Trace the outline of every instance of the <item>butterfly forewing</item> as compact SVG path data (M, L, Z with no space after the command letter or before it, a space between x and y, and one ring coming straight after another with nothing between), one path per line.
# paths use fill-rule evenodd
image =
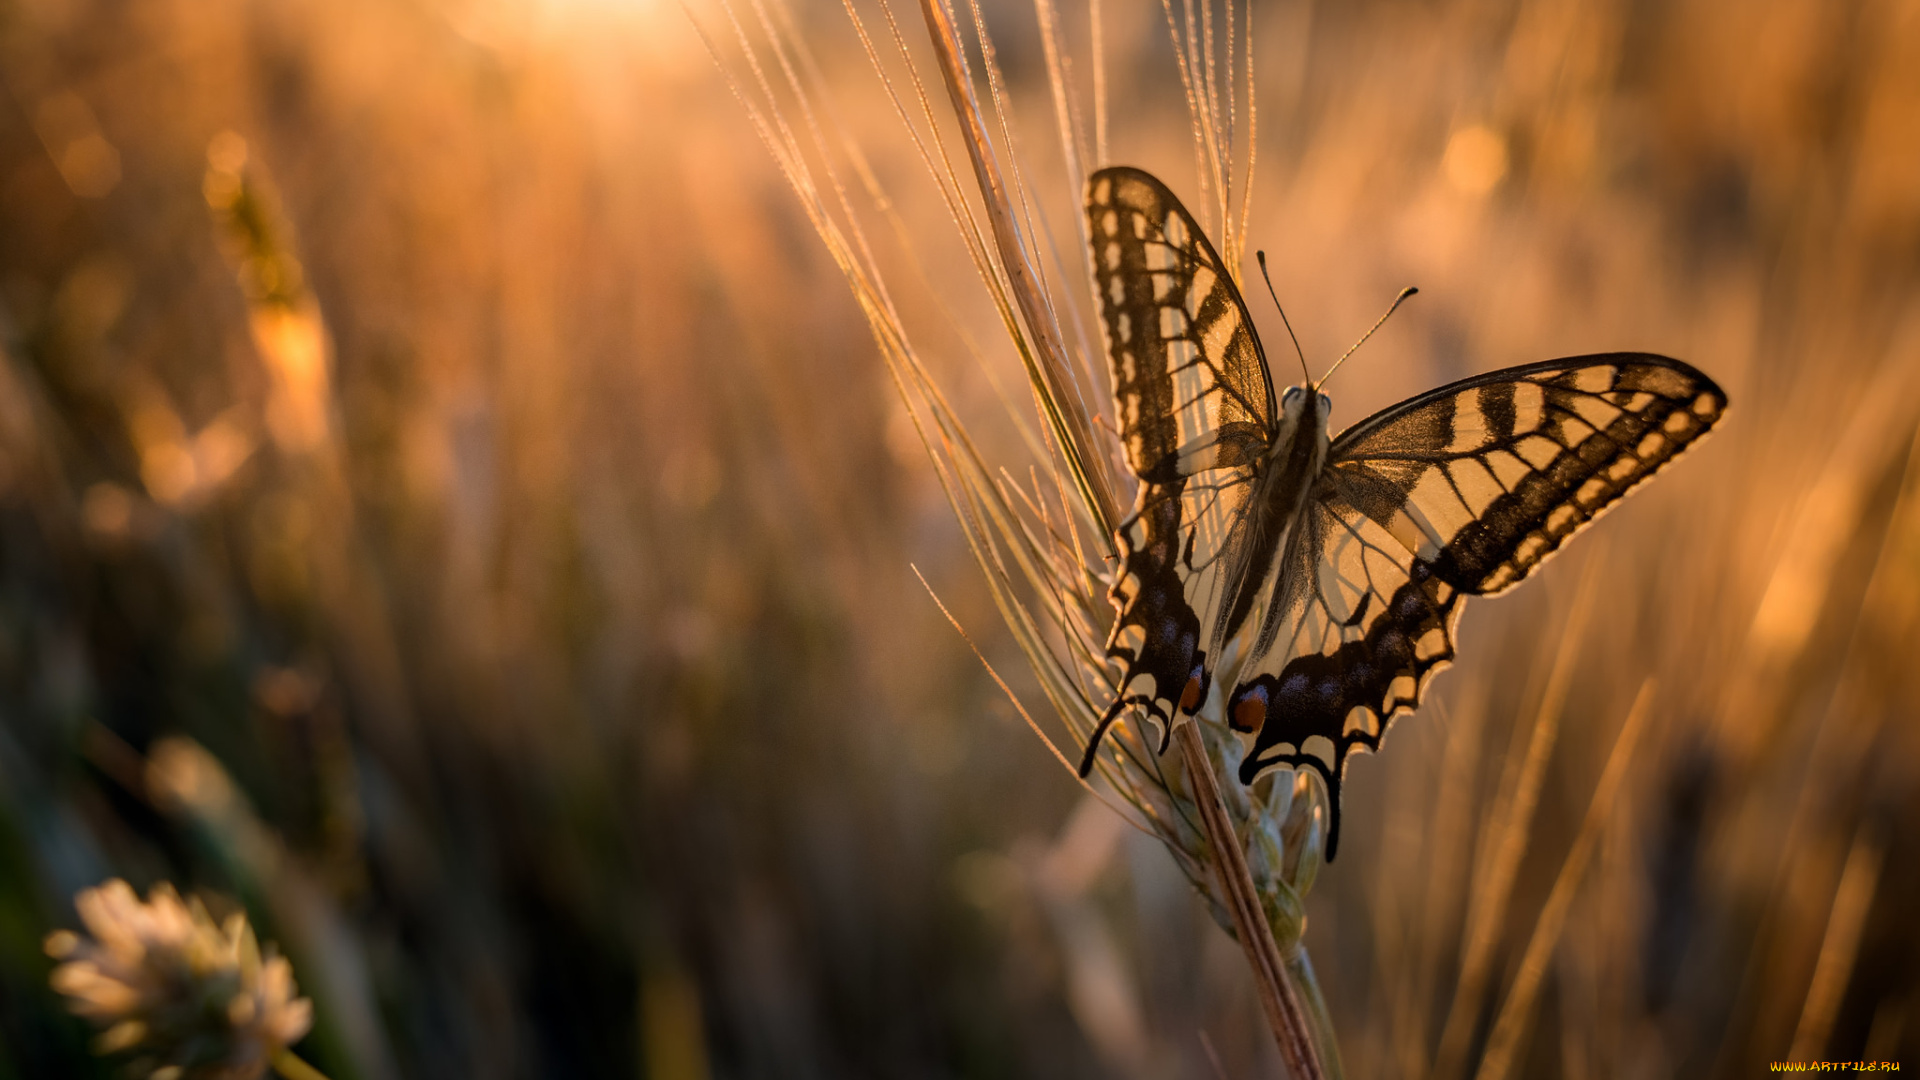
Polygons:
M1575 532L1701 437L1725 411L1726 396L1711 379L1680 361L1649 354L1621 353L1567 358L1499 371L1443 387L1379 413L1339 436L1330 451L1325 484L1374 518L1435 567L1437 575L1465 592L1493 595L1519 582Z
M1126 703L1139 704L1164 724L1205 697L1211 631L1222 603L1222 567L1237 560L1245 536L1238 528L1253 473L1272 438L1273 398L1264 358L1228 269L1176 198L1151 175L1126 167L1098 171L1089 181L1086 208L1095 281L1126 458L1141 483L1132 512L1116 530L1121 564L1112 593L1120 612L1108 643L1108 654L1127 660L1119 697L1103 722L1109 722Z
M1268 442L1273 421L1273 397L1265 361L1231 274L1181 203L1155 178L1135 168L1109 168L1089 179L1087 213L1095 276L1127 459L1137 477L1160 483L1211 468L1252 464Z
M1253 654L1227 704L1230 724L1258 736L1242 767L1243 782L1276 765L1312 765L1328 781L1334 817L1327 851L1337 851L1339 782L1347 754L1355 747L1375 748L1394 716L1414 710L1430 678L1451 661L1460 596L1498 593L1525 578L1574 533L1705 434L1723 413L1727 398L1709 378L1682 362L1647 354L1608 354L1551 361L1464 380L1385 410L1335 439L1300 527L1294 530Z

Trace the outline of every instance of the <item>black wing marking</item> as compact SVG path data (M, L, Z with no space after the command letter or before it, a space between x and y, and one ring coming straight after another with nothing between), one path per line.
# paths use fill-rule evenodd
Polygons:
M1463 595L1495 595L1525 578L1576 532L1707 433L1725 411L1727 397L1713 381L1681 361L1645 354L1608 354L1549 361L1458 382L1387 409L1337 437L1281 568L1253 656L1228 700L1228 721L1239 730L1259 733L1240 770L1243 783L1278 765L1312 766L1325 778L1332 798L1328 858L1337 851L1340 782L1347 756L1356 746L1374 750L1394 717L1415 709L1432 677L1453 659L1453 632Z
M1118 695L1090 738L1081 772L1089 771L1102 733L1127 704L1137 704L1162 724L1163 746L1174 719L1204 702L1226 568L1245 563L1246 533L1240 526L1253 472L1264 456L1274 428L1274 399L1264 358L1233 276L1178 199L1150 174L1132 168L1108 168L1090 177L1086 203L1093 267L1121 431L1129 466L1141 482L1133 510L1116 530L1121 566L1110 594L1118 610L1106 652L1126 663Z

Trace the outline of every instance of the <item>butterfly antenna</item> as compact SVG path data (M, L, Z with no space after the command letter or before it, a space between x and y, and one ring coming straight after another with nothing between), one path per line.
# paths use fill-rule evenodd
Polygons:
M1418 292L1416 287L1407 287L1402 290L1387 310L1360 339L1339 358L1317 382L1310 384L1315 387L1323 386L1331 376L1341 365L1350 356L1374 334L1404 301Z
M1256 250L1256 258L1267 286L1296 350L1304 373L1311 385L1311 377L1304 358L1304 354L1281 304L1273 287L1268 272L1264 250Z

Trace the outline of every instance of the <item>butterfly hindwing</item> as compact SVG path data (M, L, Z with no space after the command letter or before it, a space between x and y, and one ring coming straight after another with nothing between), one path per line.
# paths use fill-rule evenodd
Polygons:
M1337 850L1339 783L1347 755L1357 746L1375 750L1391 719L1416 707L1427 682L1453 658L1452 633L1461 596L1498 594L1526 577L1578 530L1704 435L1725 410L1726 396L1713 381L1683 362L1648 354L1606 354L1544 362L1463 380L1385 410L1335 438L1302 522L1292 536L1248 665L1228 701L1228 722L1258 736L1240 771L1246 783L1274 765L1311 765L1327 780L1333 808L1328 853Z
M1111 167L1090 177L1086 207L1094 274L1127 464L1141 481L1133 510L1116 531L1121 566L1111 593L1120 612L1108 641L1108 654L1126 660L1120 694L1102 721L1101 730L1128 704L1138 704L1166 727L1205 698L1211 632L1224 602L1222 565L1239 563L1244 534L1238 528L1250 480L1271 439L1273 400L1267 369L1245 307L1224 263L1180 203L1157 179L1137 169Z
M1280 765L1314 767L1327 783L1330 811L1328 857L1337 853L1341 779L1347 754L1357 746L1375 750L1394 716L1413 711L1431 678L1451 662L1461 592L1434 575L1431 565L1402 545L1395 536L1352 503L1323 488L1311 499L1289 544L1252 655L1227 703L1227 721L1238 731L1256 736L1253 748L1241 762L1241 781L1250 785L1261 773Z

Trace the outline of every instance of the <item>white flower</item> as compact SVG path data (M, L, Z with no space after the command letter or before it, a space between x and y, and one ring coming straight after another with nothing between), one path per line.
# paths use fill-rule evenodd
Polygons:
M62 930L47 937L46 952L62 962L51 975L51 987L70 998L70 1008L104 1030L95 1048L101 1053L134 1052L134 1074L165 1080L249 1080L262 1076L278 1052L305 1035L311 1025L311 1001L296 996L290 963L269 950L264 959L245 916L237 913L218 926L197 898L185 904L170 884L160 883L143 903L127 883L117 879L81 892L74 902L90 936Z

